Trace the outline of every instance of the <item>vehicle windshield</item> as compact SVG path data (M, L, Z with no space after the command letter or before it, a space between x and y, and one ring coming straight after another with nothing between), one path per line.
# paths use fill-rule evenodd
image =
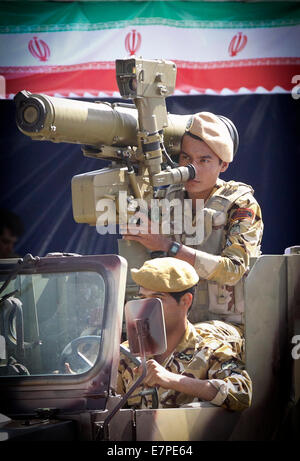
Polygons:
M105 285L103 277L95 272L71 272L67 273L20 275L15 277L1 294L0 311L0 376L66 374L78 374L83 373L90 369L96 361L100 348L105 298ZM0 286L4 283L7 276L1 275Z

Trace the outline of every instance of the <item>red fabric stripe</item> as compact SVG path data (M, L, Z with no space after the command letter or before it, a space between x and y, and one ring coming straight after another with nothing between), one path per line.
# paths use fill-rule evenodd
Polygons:
M300 74L300 64L294 64L281 66L275 65L237 67L233 68L205 69L178 69L176 85L176 88L184 92L196 89L201 92L208 88L220 92L223 88L227 88L233 91L237 91L242 87L254 90L260 85L270 92L275 86L279 86L290 92L294 85L291 81L294 75Z
M176 89L188 93L192 90L203 92L207 89L211 89L219 93L224 87L237 92L242 86L253 91L260 85L270 92L275 86L279 86L290 92L294 85L291 81L294 75L300 75L300 63L282 65L267 65L219 68L199 69L178 67ZM7 94L14 94L24 89L32 92L50 94L59 93L65 96L72 92L81 96L86 92L97 95L99 91L110 94L118 91L114 68L108 69L91 69L59 72L59 67L55 73L38 73L34 74L14 73L12 67L9 72L2 72L6 79L7 89Z
M73 72L64 72L52 74L33 74L19 78L19 75L11 79L12 75L9 75L9 80L6 81L7 86L6 90L7 94L14 94L25 89L33 93L44 93L50 95L57 93L66 96L71 92L75 93L81 96L86 92L96 95L101 91L108 94L118 90L114 69L107 70L85 70Z

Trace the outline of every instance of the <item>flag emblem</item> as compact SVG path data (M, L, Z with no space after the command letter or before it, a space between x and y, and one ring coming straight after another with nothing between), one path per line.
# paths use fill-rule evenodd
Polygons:
M248 40L246 34L245 36L242 32L238 32L232 39L229 45L228 51L230 55L230 56L234 57L235 56L244 49L246 45Z
M126 50L130 56L135 55L136 53L139 49L141 45L141 34L134 29L126 35L125 40L125 46Z
M46 42L42 40L37 37L33 37L33 39L29 41L28 48L30 53L36 58L43 62L47 61L50 55L50 49Z

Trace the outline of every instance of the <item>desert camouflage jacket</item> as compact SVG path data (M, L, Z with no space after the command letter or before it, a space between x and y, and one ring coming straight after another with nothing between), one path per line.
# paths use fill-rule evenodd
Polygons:
M196 248L196 258L195 267L201 277L214 281L222 285L235 285L244 273L249 265L249 256L259 256L263 230L263 223L260 207L254 197L251 186L233 181L225 182L219 178L214 188L204 207L204 237L201 243L197 245L189 243L187 235L183 232L177 239L183 243ZM179 186L170 186L167 195L167 199L178 198L182 201L187 197L186 192ZM215 256L206 259L204 252ZM197 227L196 217L193 216L193 225ZM199 223L203 224L202 216Z
M226 182L218 178L216 185L204 206L204 220L202 215L197 219L193 216L193 226L197 229L203 228L203 238L200 244L190 243L190 236L184 233L174 236L176 240L195 249L195 261L194 266L200 278L196 292L190 319L193 323L209 319L217 319L237 323L244 323L243 315L244 311L243 286L243 278L247 273L251 256L259 256L263 230L263 223L260 208L253 195L253 189L249 185L232 181ZM187 196L185 191L179 186L170 186L166 194L167 199L171 200L176 198L183 202Z
M244 341L241 330L237 327L218 321L202 322L195 328L190 322L182 339L171 355L162 364L168 371L201 380L209 379L219 392L210 403L232 410L240 411L246 409L251 404L252 388L251 379L245 370L244 361ZM158 387L159 408L173 408L193 402L199 402L198 398L172 390L163 389ZM128 358L121 354L118 377L118 393L125 394L139 376L134 372L135 364ZM151 408L152 397L138 395L145 388L142 386L135 390L128 402L129 406L137 408ZM124 345L128 347L127 341Z

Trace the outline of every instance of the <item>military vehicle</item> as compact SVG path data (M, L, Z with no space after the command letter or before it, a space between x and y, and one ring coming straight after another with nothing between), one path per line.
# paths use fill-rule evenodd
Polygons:
M153 408L136 410L126 407L126 398L117 395L116 386L123 318L124 302L128 301L128 312L134 312L136 341L131 340L131 351L124 351L144 366L148 350L142 326L147 322L147 332L160 332L159 348L165 348L164 328L161 305L149 306L143 301L132 301L137 293L127 268L139 265L151 255L137 243L121 241L119 248L120 255L99 255L89 256L58 254L0 261L0 440L26 440L196 441L207 440L261 440L299 435L299 426L291 423L299 418L300 378L300 324L299 247L292 248L283 255L265 255L251 259L250 270L245 282L245 320L246 368L253 380L253 400L250 408L241 413L229 411L206 402L193 403L179 408L157 408L156 390L151 388ZM67 100L21 92L16 96L18 128L33 139L82 144L83 155L112 160L111 167L73 177L72 184L73 213L75 221L96 225L99 232L108 223L134 222L137 203L159 197L164 187L170 184L183 183L194 176L193 166L178 168L172 157L179 152L181 138L189 116L166 114L165 99L175 89L176 65L167 61L148 61L133 57L116 61L117 79L121 95L134 100L134 105L95 103ZM98 204L103 198L115 203L115 215L109 216ZM120 192L126 193L125 202L120 203Z

